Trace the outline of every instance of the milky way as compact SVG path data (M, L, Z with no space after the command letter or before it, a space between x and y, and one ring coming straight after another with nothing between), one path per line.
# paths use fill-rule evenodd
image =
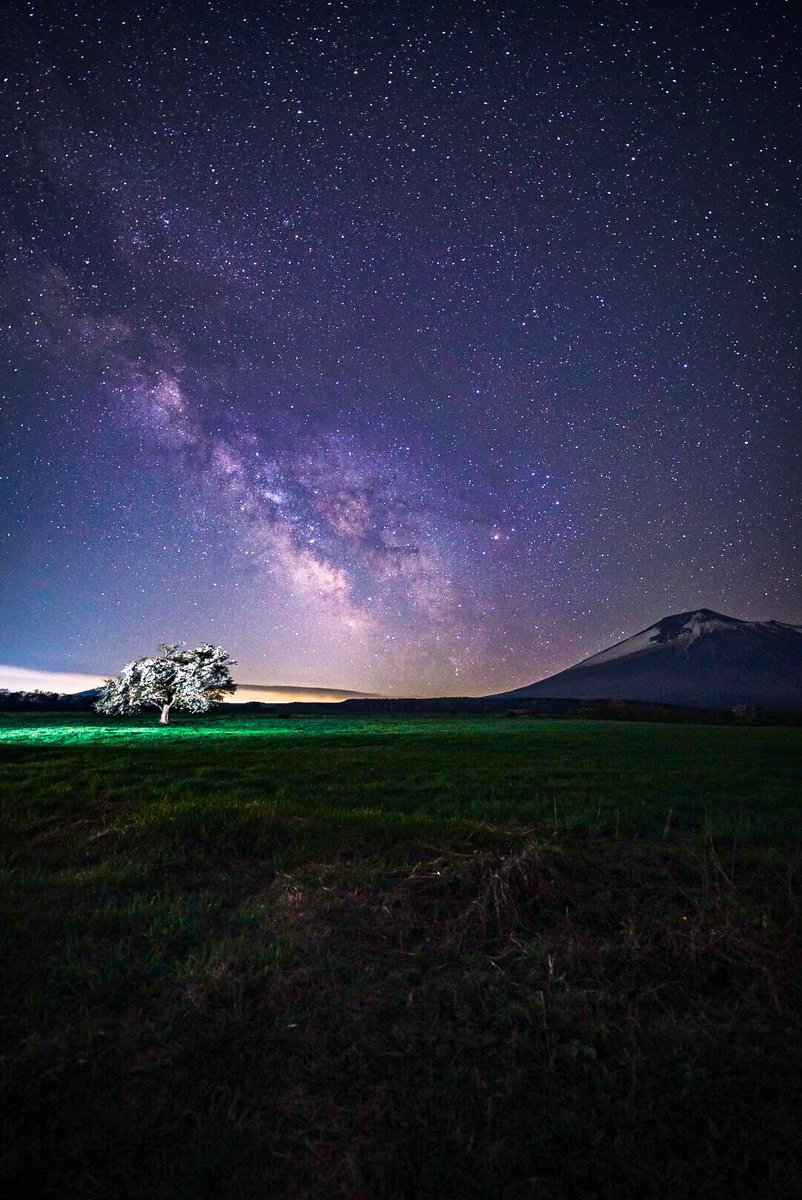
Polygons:
M1 660L32 668L104 673L163 639L220 641L249 681L424 694L495 691L556 671L671 612L706 606L742 617L800 622L796 194L799 85L791 4L151 4L11 4L4 15L3 127L2 592Z

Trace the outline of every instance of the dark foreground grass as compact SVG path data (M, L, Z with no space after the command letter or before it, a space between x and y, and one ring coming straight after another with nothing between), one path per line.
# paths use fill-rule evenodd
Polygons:
M799 730L612 725L488 718L251 723L189 722L164 731L138 721L116 725L109 735L95 718L8 720L0 727L3 844L2 921L5 940L2 1181L9 1196L319 1198L463 1197L797 1197L802 1167L798 1145L802 962L798 933Z

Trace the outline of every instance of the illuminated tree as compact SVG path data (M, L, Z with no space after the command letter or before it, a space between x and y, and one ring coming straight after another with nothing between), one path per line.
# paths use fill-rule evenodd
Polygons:
M140 658L125 665L118 676L105 681L95 706L98 712L109 715L122 715L140 712L143 708L154 706L161 711L160 722L166 724L169 720L169 712L173 707L195 713L207 712L212 703L221 701L226 693L233 693L236 687L228 669L235 663L221 647L203 643L193 649L181 649L178 644L162 643L159 656Z

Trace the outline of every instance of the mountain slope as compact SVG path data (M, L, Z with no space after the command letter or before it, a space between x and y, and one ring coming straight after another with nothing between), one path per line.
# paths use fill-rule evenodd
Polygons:
M527 698L624 699L707 707L727 707L739 704L753 704L774 707L802 706L802 627L778 622L749 622L704 609L667 617L637 634L553 676L503 694L504 699Z

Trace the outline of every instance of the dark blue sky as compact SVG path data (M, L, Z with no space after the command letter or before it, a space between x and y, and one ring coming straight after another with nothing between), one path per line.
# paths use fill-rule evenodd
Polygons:
M29 667L107 672L165 640L217 640L238 659L240 679L412 693L498 691L553 672L669 613L704 605L752 619L802 620L799 580L798 245L799 32L785 3L344 4L9 4L5 7L3 117L2 592L1 661Z

